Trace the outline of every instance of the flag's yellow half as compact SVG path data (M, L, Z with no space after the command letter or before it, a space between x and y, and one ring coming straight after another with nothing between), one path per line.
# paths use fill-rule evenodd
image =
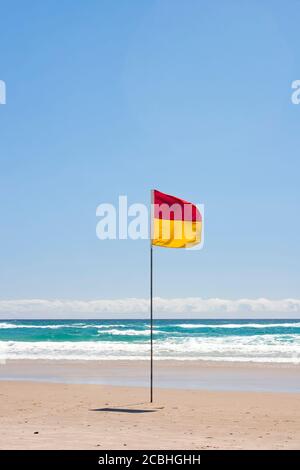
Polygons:
M202 222L192 221L168 220L153 218L153 225L152 244L155 245L170 248L184 248L191 247L201 242L201 238Z

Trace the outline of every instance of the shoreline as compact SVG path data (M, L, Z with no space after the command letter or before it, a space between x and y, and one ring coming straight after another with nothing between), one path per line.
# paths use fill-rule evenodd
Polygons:
M154 360L154 387L175 389L196 390L267 392L279 392L300 393L300 365L283 363L256 363L193 361ZM123 360L86 361L64 360L9 360L4 364L0 364L0 381L26 381L73 384L124 385L131 387L147 387L149 383L149 361Z
M142 387L132 387L100 385L82 385L28 382L0 381L0 413L1 417L0 442L0 449L92 449L96 450L131 449L189 449L193 450L212 449L300 449L300 394L288 393L226 392L191 390L155 389L154 404L149 404L149 389Z

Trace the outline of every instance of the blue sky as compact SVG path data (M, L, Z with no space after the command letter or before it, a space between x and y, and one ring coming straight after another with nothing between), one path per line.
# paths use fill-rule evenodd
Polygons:
M291 81L300 79L299 30L300 1L258 1L123 1L0 1L0 77L7 85L7 105L0 105L0 201L1 219L0 242L0 299L115 299L131 297L144 298L148 295L149 243L145 241L99 241L96 237L96 206L102 202L116 203L120 194L127 194L130 202L148 202L151 187L205 205L205 246L201 252L155 249L155 295L163 297L217 297L229 299L266 297L270 299L297 298L300 284L299 211L299 139L300 107L291 103Z

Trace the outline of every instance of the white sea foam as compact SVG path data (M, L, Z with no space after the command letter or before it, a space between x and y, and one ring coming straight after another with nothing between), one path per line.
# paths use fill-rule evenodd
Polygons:
M0 322L0 329L2 329L11 328L15 326L13 325L8 323Z
M126 325L122 324L113 324L107 323L109 324L90 324L86 324L83 326L81 327L84 329L92 328L103 329L108 329L114 327L122 327L126 328Z
M0 325L0 329L13 329L17 328L38 329L57 329L70 327L70 325L55 324L49 325L40 325L22 324L2 323L1 321Z
M4 322L0 322L0 329L13 329L17 328L34 329L53 329L72 328L76 328L85 329L89 328L104 329L115 327L126 327L126 325L116 324L112 324L102 325L78 323L62 324L48 324L46 325L30 324L8 323Z
M283 323L265 323L267 324L259 323L218 323L214 324L194 323L183 323L172 325L173 324L159 325L154 325L154 330L160 330L171 326L186 329L202 329L206 328L213 329L211 328L226 329L251 328L263 329L268 328L300 328L300 322L287 322ZM137 332L140 330L127 329L127 325L123 324L108 323L106 324L91 324L79 323L57 324L48 324L44 325L0 322L0 329L14 329L18 328L31 329L55 329L72 328L105 330L108 332L114 328L118 329L123 327L125 331L129 331L133 333L127 333L134 335L133 330Z
M259 323L261 324L255 323L233 324L196 324L191 324L186 323L174 325L177 327L190 329L195 328L193 329L214 328L226 328L230 329L241 328L258 328L258 329L282 327L285 328L300 328L300 321L295 323L269 323L265 324Z
M125 336L149 336L150 334L150 329L146 330L142 330L126 329L122 330L118 329L108 329L104 330L99 330L98 333L103 334L110 334L118 336L120 335ZM154 331L153 333L155 334L156 332Z
M154 346L156 359L197 360L259 362L300 363L300 335L261 335L243 337L239 336L233 337L171 338L167 340L155 341ZM0 360L11 359L88 360L123 359L149 359L149 341L142 342L102 341L52 342L54 341L34 342L0 341Z

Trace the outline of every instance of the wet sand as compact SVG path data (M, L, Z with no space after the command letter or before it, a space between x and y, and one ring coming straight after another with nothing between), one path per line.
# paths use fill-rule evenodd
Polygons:
M191 389L245 391L300 392L300 365L290 364L217 362L191 361L178 361L156 360L154 364L154 387ZM19 380L53 382L103 384L147 387L149 383L149 361L119 360L93 361L66 361L24 360L20 361L10 360L4 364L0 364L0 380Z

